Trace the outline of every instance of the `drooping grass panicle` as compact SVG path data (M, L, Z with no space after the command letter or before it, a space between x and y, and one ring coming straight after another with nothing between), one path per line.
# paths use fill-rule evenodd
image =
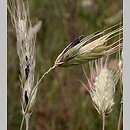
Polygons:
M122 41L122 37L119 38L121 39L117 39L117 37L123 33L123 27L118 24L103 31L96 33L98 34L93 34L85 37L83 36L80 37L76 39L67 46L61 53L57 58L55 62L55 66L56 65L63 67L76 65L81 64L85 62L99 58L103 56L112 54L116 52L117 52L119 47L122 48L122 42L119 41Z

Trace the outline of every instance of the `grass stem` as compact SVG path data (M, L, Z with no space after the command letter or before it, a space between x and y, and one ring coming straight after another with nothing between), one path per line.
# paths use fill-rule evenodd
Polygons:
M102 130L105 130L105 113L103 113L102 117L103 125Z
M122 117L123 112L122 114L123 110L123 105L121 104L120 112L118 121L118 125L117 130L121 130Z
M26 130L29 130L29 123L30 115L26 115L25 119L26 121Z

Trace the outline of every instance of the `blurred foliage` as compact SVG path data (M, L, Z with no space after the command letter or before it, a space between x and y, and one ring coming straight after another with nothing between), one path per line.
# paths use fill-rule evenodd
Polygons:
M30 12L33 24L39 18L42 22L42 27L38 34L37 38L36 47L36 79L42 74L50 67L52 66L56 58L63 49L67 45L73 40L81 35L87 35L99 30L102 30L120 21L122 13L122 0L29 0ZM81 85L79 81L85 79L84 75L82 71L81 66L74 66L76 67L64 68L58 68L49 74L43 81L40 85L37 96L37 103L34 110L30 123L30 130L98 130L102 128L102 117L100 117L94 107L90 98L89 94L84 92ZM16 50L16 38L14 29L11 23L9 13L8 14L8 68L8 130L18 130L22 119L20 98L19 79L19 62ZM115 97L115 105L113 110L111 114L107 116L106 120L106 128L111 130L115 130L117 129L119 110L120 112L120 104L121 92L118 86Z

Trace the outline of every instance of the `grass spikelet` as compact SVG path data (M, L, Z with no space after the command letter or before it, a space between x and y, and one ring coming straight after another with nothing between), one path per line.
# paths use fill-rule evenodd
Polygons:
M102 115L103 119L103 130L105 129L105 115L109 114L112 110L112 108L114 104L114 99L115 87L120 77L120 72L118 64L118 62L116 67L112 68L110 66L108 63L108 56L107 56L94 61L90 61L89 67L90 69L90 78L88 78L84 69L83 67L83 70L88 81L89 86L87 89L85 85L84 84L85 89L89 92L93 102L94 106L100 115Z
M117 39L120 34L122 36L123 27L121 25L119 28L119 24L102 31L97 33L98 34L93 34L85 37L83 36L80 37L71 42L61 53L57 58L54 65L64 67L76 65L83 64L81 63L87 62L91 60L97 59L103 56L112 54L118 51L119 48L123 49L122 48L122 37L119 38L121 39Z
M95 107L99 113L100 114L102 115L103 113L108 114L112 111L112 107L114 104L114 99L115 87L119 79L120 75L119 67L117 65L117 67L113 69L108 67L108 62L107 58L103 58L96 60L94 64L90 62L90 66L89 64L90 69L91 79L93 79L94 82L91 82L91 80L87 78L89 85L89 92L93 101ZM93 74L94 67L95 65L95 74Z
M14 26L16 32L17 44L17 52L19 59L20 70L21 76L20 74L21 88L21 94L22 98L21 99L23 117L24 115L26 119L26 130L28 130L28 126L29 126L27 123L31 114L32 113L35 102L36 94L37 91L33 94L31 99L29 103L30 94L34 86L35 76L35 45L37 32L38 32L41 26L41 22L39 21L33 26L32 26L29 14L28 0L26 4L22 1L24 0L17 0L11 1L9 0L8 3L8 10L10 14L13 26ZM27 110L26 108L28 106ZM26 113L25 110L25 108L26 109Z

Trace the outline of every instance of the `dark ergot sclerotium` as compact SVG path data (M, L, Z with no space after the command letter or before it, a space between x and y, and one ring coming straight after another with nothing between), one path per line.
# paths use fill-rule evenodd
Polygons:
M27 91L25 91L25 96L24 94L26 105L28 104L28 98L29 100L27 93Z
M30 65L28 59L27 55L26 57L25 55L26 61L26 65L25 72L26 80L27 80L29 75L30 69Z
M84 37L82 34L81 36L73 41L64 49L63 54L73 47L80 43L80 42Z

